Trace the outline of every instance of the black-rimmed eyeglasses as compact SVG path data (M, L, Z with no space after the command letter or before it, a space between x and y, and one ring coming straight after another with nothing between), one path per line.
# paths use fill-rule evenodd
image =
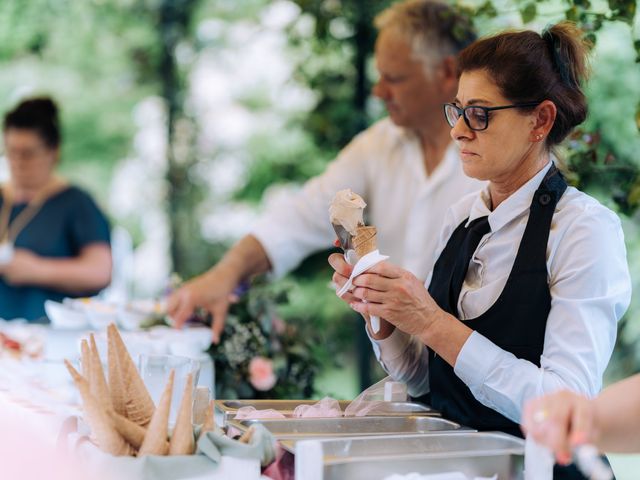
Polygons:
M533 107L539 105L541 102L530 102L503 106L489 107L473 105L463 107L459 107L455 104L449 103L443 105L445 117L450 126L454 127L460 117L463 116L465 123L471 130L480 131L487 129L489 121L489 113L490 111L514 108Z

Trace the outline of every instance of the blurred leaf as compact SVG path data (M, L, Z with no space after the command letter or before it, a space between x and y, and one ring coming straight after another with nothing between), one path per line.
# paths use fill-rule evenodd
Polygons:
M639 131L640 131L640 102L639 102L636 108L636 113L635 117L636 125Z
M565 16L567 20L575 22L579 22L579 19L580 11L576 6L572 6L565 11Z
M597 37L595 33L591 32L590 32L583 36L586 43L587 41L588 47L589 49L593 49L595 46L597 42Z
M491 0L487 0L486 2L479 7L476 11L476 15L481 16L489 18L493 18L497 17L498 13L496 8Z
M612 20L621 20L631 25L633 25L635 15L637 6L637 2L634 0L609 0L608 2L609 6L612 11Z
M628 203L632 206L638 206L640 203L640 184L636 183L630 191L627 198Z
M535 2L530 2L520 11L523 23L526 24L534 20L537 14L537 8Z

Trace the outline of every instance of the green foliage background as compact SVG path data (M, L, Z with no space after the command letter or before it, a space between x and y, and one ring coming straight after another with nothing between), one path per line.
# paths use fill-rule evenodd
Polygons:
M171 152L166 177L166 204L172 236L171 254L176 271L186 279L202 271L218 259L227 245L209 243L202 238L198 215L205 197L204 186L193 173L216 162L218 151L201 157L194 145L199 126L185 101L193 60L176 61L177 47L186 48L195 55L207 48L225 48L224 36L209 40L197 36L197 26L212 19L224 25L259 23L264 11L274 2L263 0L3 0L0 4L0 111L7 111L25 92L24 85L32 85L34 93L51 93L61 102L65 137L62 170L66 176L91 190L104 205L114 167L131 153L135 129L131 111L143 99L151 95L161 96L168 107L167 135L173 143L187 146L179 158ZM294 0L298 16L286 26L289 59L296 66L291 80L313 91L315 101L308 111L289 114L279 135L255 134L243 147L250 160L245 179L233 199L258 205L266 189L278 182L300 182L322 171L327 162L358 132L384 114L381 105L368 96L375 74L371 55L375 34L372 23L375 14L391 3L387 0ZM595 43L592 80L587 89L591 112L582 132L567 143L565 155L573 170L572 181L622 214L634 284L638 286L640 254L636 208L640 200L640 181L638 174L640 143L640 35L636 1L549 0L545 1L513 0L459 1L454 2L471 13L482 35L521 24L537 29L567 17L579 23ZM358 323L327 287L330 276L323 252L306 261L292 276L297 286L281 314L287 318L312 322L324 337L328 363L341 363L351 354L353 332ZM612 377L640 370L640 307L635 296L621 327L619 343L611 370ZM255 114L274 108L260 91L246 93L240 101ZM139 240L145 235L135 218L118 218L118 212L110 212L115 222L124 224ZM188 126L185 133L175 127L178 122ZM329 383L321 388L328 393L335 387Z

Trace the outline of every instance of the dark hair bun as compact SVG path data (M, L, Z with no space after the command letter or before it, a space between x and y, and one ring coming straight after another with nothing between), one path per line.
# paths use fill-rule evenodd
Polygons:
M57 105L54 100L49 97L36 97L24 100L5 116L4 121L4 132L11 128L32 130L36 131L50 148L56 148L60 145L61 139L61 135L59 123L59 110Z
M588 57L589 53L589 45L584 41L582 31L573 23L565 21L547 28L541 35L532 31L509 31L479 40L461 52L460 61L460 71L487 70L505 97L513 103L539 102L549 98L556 106L557 111L555 122L547 140L548 146L552 147L563 141L573 128L583 122L587 115L587 102L582 87L589 75Z

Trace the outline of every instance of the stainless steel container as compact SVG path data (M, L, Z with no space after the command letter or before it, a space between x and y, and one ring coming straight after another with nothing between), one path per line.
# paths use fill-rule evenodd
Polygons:
M264 426L279 440L298 440L312 438L334 438L365 435L370 436L408 434L422 434L431 432L452 431L473 431L455 422L438 417L426 416L415 416L375 417L366 417L316 418L289 419L233 420L228 422L229 427L233 427L242 432L255 423L260 423Z
M445 433L440 432L427 435L368 437L290 441L286 440L281 442L287 449L295 448L295 462L296 480L374 480L383 479L393 474L405 474L416 472L424 475L451 472L460 472L471 478L482 476L490 477L497 474L499 480L521 480L523 476L524 454L524 440L502 433L487 432Z
M269 409L273 409L278 411L287 417L292 417L294 409L299 405L314 405L318 400L216 400L215 405L216 410L221 416L221 425L226 425L228 421L234 418L238 410L243 407L251 406L259 410ZM430 415L437 416L440 414L428 406L417 402L383 402L376 409L371 412L371 415L397 416L416 415ZM351 402L347 400L340 400L339 403L343 412Z

